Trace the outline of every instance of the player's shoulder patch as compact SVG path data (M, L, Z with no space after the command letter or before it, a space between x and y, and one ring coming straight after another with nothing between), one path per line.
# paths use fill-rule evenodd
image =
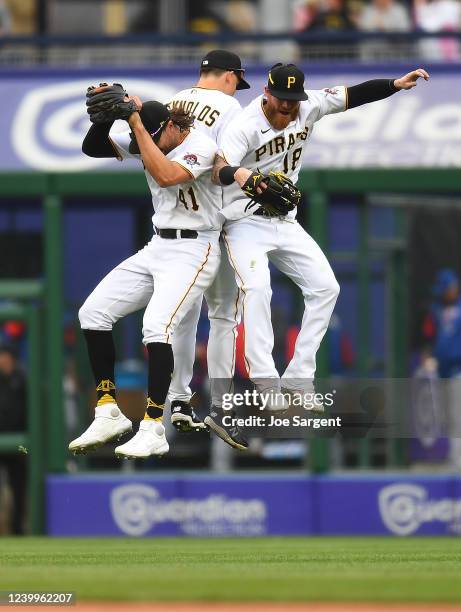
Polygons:
M183 159L186 163L187 165L191 167L198 166L200 165L197 155L193 153L188 152L184 155Z

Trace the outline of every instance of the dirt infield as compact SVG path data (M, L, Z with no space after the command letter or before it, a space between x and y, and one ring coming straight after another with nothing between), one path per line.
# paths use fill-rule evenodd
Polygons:
M85 602L70 606L51 606L52 609L67 612L75 610L79 612L110 612L114 611L127 612L444 612L460 610L459 604L435 604L411 603L407 604L353 603L273 603L266 602L230 603L195 602L187 603L182 602L178 603L170 602L163 603L131 602ZM21 610L36 612L38 606L21 606Z

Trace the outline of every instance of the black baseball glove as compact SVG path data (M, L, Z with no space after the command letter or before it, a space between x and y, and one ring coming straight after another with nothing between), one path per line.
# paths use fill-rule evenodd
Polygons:
M246 207L245 211L257 205L263 209L263 213L267 216L285 216L298 205L301 197L301 193L291 180L281 172L270 171L267 175L262 174L259 170L255 170L249 177L242 187L245 194L250 197L250 201ZM264 182L268 186L264 189L259 186ZM263 190L258 194L258 187Z
M111 86L106 83L101 83L98 87L91 86L87 89L86 98L87 111L90 117L91 122L96 124L109 123L119 119L127 120L133 112L137 112L138 108L133 100L127 100L127 93L121 84L115 83Z

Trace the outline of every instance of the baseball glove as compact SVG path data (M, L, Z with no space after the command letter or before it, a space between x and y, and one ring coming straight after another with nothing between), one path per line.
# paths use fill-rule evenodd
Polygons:
M255 170L249 177L242 187L245 194L250 197L250 201L246 207L245 211L257 205L262 209L264 215L273 217L276 216L285 216L298 205L301 197L301 193L291 180L281 172L270 171L267 175L263 175L259 170ZM258 194L258 188L263 182L268 186Z
M97 124L113 122L118 119L128 120L131 114L138 110L136 103L132 100L127 100L127 93L121 84L115 83L111 86L106 83L100 83L99 87L89 86L86 94L87 102L86 100L87 111L90 116L90 121Z

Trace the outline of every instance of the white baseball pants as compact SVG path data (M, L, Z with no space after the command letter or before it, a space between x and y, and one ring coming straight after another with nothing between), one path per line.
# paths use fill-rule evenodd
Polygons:
M197 239L165 239L155 235L146 247L120 264L103 279L87 299L79 311L79 318L82 329L110 330L119 319L141 308L146 308L143 320L143 340L145 344L156 342L171 343L177 326L194 304L201 300L204 292L212 283L218 269L220 260L219 231L199 231ZM177 359L181 360L182 355L175 355Z
M236 280L243 294L243 315L245 326L245 356L251 380L279 378L272 355L274 341L270 303L272 294L270 280L269 261L290 278L301 290L304 297L305 307L301 329L296 342L294 355L282 376L282 382L288 387L292 386L289 381L295 379L306 381L314 378L316 367L316 354L325 333L339 293L339 286L325 255L314 240L296 221L251 216L226 224L222 235L227 248L230 262L235 271Z
M231 381L234 375L235 365L235 350L238 325L240 321L241 303L241 293L236 283L234 271L229 262L225 245L221 241L221 256L219 268L213 283L205 292L210 324L210 330L207 348L207 356L208 374L211 381ZM193 375L193 367L195 359L196 332L202 304L202 299L195 303L182 320L176 329L172 344L175 357L175 369L168 396L171 401L176 400L189 401L191 394L189 385Z

